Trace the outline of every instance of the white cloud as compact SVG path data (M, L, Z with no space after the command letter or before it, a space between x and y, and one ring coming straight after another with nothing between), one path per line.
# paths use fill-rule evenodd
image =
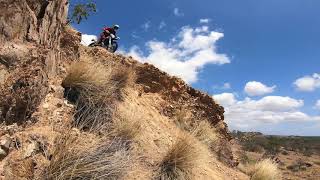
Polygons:
M236 99L234 94L232 93L223 93L221 94L215 95L214 94L213 99L216 101L220 104L224 106L228 106L232 105L236 103Z
M317 101L315 105L315 109L316 109L320 110L320 99L318 100Z
M179 10L181 9L178 8L174 8L174 12L173 10L175 16L176 16L180 17L185 15Z
M165 42L153 40L146 43L148 51L146 55L144 55L139 47L135 46L131 48L126 54L131 56L136 59L142 62L147 62L153 64L157 67L164 71L168 72L169 74L177 76L189 83L195 83L198 79L198 74L205 65L209 64L213 64L222 65L230 62L228 56L224 54L219 54L216 49L216 42L224 36L224 34L219 32L210 31L208 27L204 26L196 28L192 28L187 26L188 27L183 27L177 37L173 38L168 42Z
M234 94L230 93L224 93L222 94L214 95L213 98L219 103L225 107L225 113L226 121L232 129L245 130L251 130L256 127L261 126L265 124L275 124L285 122L293 122L297 123L299 122L320 121L320 116L311 116L302 112L299 110L304 104L303 100L299 100L288 97L276 96L267 96L257 100L254 100L250 98L246 98L243 100L237 100Z
M159 30L161 30L167 26L167 24L163 21L161 21L159 25Z
M297 90L302 91L311 92L317 89L318 88L320 88L320 74L315 73L311 76L305 76L296 80L294 83L295 86Z
M203 19L199 19L201 20L199 22L203 24L206 24L210 22L211 20L207 18Z
M81 39L81 44L85 46L87 46L92 43L92 40L96 40L95 41L97 40L97 36L94 35L82 34Z
M231 84L227 82L222 85L216 85L211 88L215 89L226 90L231 89Z
M148 21L144 23L141 27L146 31L148 31L151 26L151 22L149 21Z
M276 86L269 87L264 84L260 82L254 81L250 81L252 82L248 82L245 86L244 91L250 96L259 96L267 94L274 92L274 91L276 87Z
M274 112L281 111L288 111L293 110L300 107L304 105L304 104L303 100L297 100L289 97L275 96L267 96L257 101L251 100L251 104L248 105L252 105L251 109L257 108L258 109L266 111L276 111Z

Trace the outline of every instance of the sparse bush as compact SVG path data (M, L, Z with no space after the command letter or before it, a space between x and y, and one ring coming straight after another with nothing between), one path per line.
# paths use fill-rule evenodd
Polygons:
M254 166L249 174L251 175L251 180L280 180L281 178L281 174L277 167L277 164L273 162L273 161L269 159L265 159L265 160L259 162Z
M239 154L239 159L241 164L252 164L256 163L256 160L253 159L249 157L245 151L241 151L240 156Z
M305 156L310 157L313 155L313 151L311 149L307 148L306 148L302 150L302 154Z
M196 167L203 165L207 159L205 152L202 152L200 148L197 147L196 142L191 135L184 135L170 148L160 164L160 168L158 176L156 179L167 180L185 179L189 179L192 175L192 170Z
M267 154L275 155L279 153L280 151L281 144L281 140L279 138L271 136L272 137L268 137L268 140L266 144L264 144L264 149L265 149Z
M90 14L96 12L96 4L91 0L85 3L78 3L74 6L72 8L72 13L70 17L70 21L74 23L80 24L81 23L83 19L87 19Z
M63 137L57 145L51 161L49 166L46 170L43 176L43 179L54 180L66 180L89 179L99 179L103 180L114 179L118 179L125 175L125 174L130 168L132 160L128 150L126 142L121 140L117 139L112 140L111 142L106 140L93 143L87 144L88 146L79 145L77 139L67 137L66 139Z
M266 147L266 145L268 142L268 141L265 137L261 136L256 136L252 137L242 142L243 148L245 151L256 152L260 152L260 153L264 151L264 147Z
M300 160L297 161L293 164L287 167L287 169L291 170L292 172L305 171L307 170L307 167L311 167L312 165L312 164L305 162L304 161L300 159Z

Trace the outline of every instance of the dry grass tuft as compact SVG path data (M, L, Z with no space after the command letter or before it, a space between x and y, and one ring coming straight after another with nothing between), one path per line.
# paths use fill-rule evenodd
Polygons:
M136 109L131 106L119 106L121 107L117 107L117 111L115 111L115 115L114 116L110 134L111 137L119 138L129 142L138 141L138 137L140 137L142 130L143 117L138 113Z
M281 174L278 168L276 163L269 159L266 159L259 162L253 166L251 168L250 166L246 168L247 173L251 176L251 180L281 180Z
M122 66L118 66L113 69L114 73L112 77L112 81L116 84L116 87L118 91L122 89L124 89L128 86L133 85L134 81L135 83L136 75L133 69L128 67L126 68Z
M196 137L199 141L206 145L211 149L215 149L216 146L218 146L219 137L217 132L216 131L211 125L208 121L202 121L198 123L196 127L192 130L191 134Z
M77 139L71 138L62 139L58 145L53 155L53 157L49 166L44 174L43 178L50 180L65 180L88 179L102 179L106 180L111 179L118 179L124 176L130 168L132 163L132 159L128 151L126 143L125 141L115 139L111 141L101 141L93 143L89 143L87 147L77 141Z
M193 172L192 174L194 168L201 166L206 163L207 159L207 154L197 147L196 140L191 136L187 134L183 134L177 141L169 150L164 158L160 164L160 168L159 173L157 179L165 180L188 179L192 178Z
M189 113L187 109L182 109L177 112L175 117L174 122L179 128L189 133L195 137L201 142L209 147L210 150L216 151L216 147L218 146L219 140L219 134L216 130L209 122L205 120L199 121L195 121L195 120L191 118L191 114Z
M129 118L123 117L119 117L115 119L112 126L113 126L113 128L111 134L112 136L120 138L127 141L131 141L137 138L137 137L140 133L142 129L141 124L140 122L133 118L127 119Z
M193 124L190 117L190 114L187 109L182 109L177 111L174 119L174 123L181 129L186 131L191 132L192 128L193 130L192 124Z
M81 62L77 62L70 66L69 72L62 85L65 89L65 97L70 101L76 104L77 110L75 116L76 122L76 126L82 129L93 131L100 131L105 129L111 121L114 108L115 101L122 99L122 89L126 87L134 76L130 70L123 69L119 72L119 68L115 68L97 63Z

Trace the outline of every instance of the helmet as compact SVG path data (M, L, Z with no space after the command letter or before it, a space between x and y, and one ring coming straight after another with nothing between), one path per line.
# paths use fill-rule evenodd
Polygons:
M121 27L120 26L116 24L117 25L113 25L113 27L116 31L117 30Z

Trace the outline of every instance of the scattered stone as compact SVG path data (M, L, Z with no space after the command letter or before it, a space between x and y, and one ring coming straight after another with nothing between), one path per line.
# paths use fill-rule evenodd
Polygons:
M40 150L40 147L38 142L32 141L34 142L32 142L25 147L23 155L23 158L27 158L30 157L35 154Z
M8 155L6 151L1 148L0 149L0 160L2 160Z
M43 106L44 109L48 109L49 108L49 104L48 103L44 103Z
M19 128L17 124L15 122L14 124L7 126L4 128L5 133L10 135L11 136L20 130L19 129Z
M56 107L60 108L64 105L62 103L58 103L57 102Z
M8 152L11 146L12 140L10 137L8 137L4 136L6 137L1 137L0 142L1 149L5 150L8 154Z

